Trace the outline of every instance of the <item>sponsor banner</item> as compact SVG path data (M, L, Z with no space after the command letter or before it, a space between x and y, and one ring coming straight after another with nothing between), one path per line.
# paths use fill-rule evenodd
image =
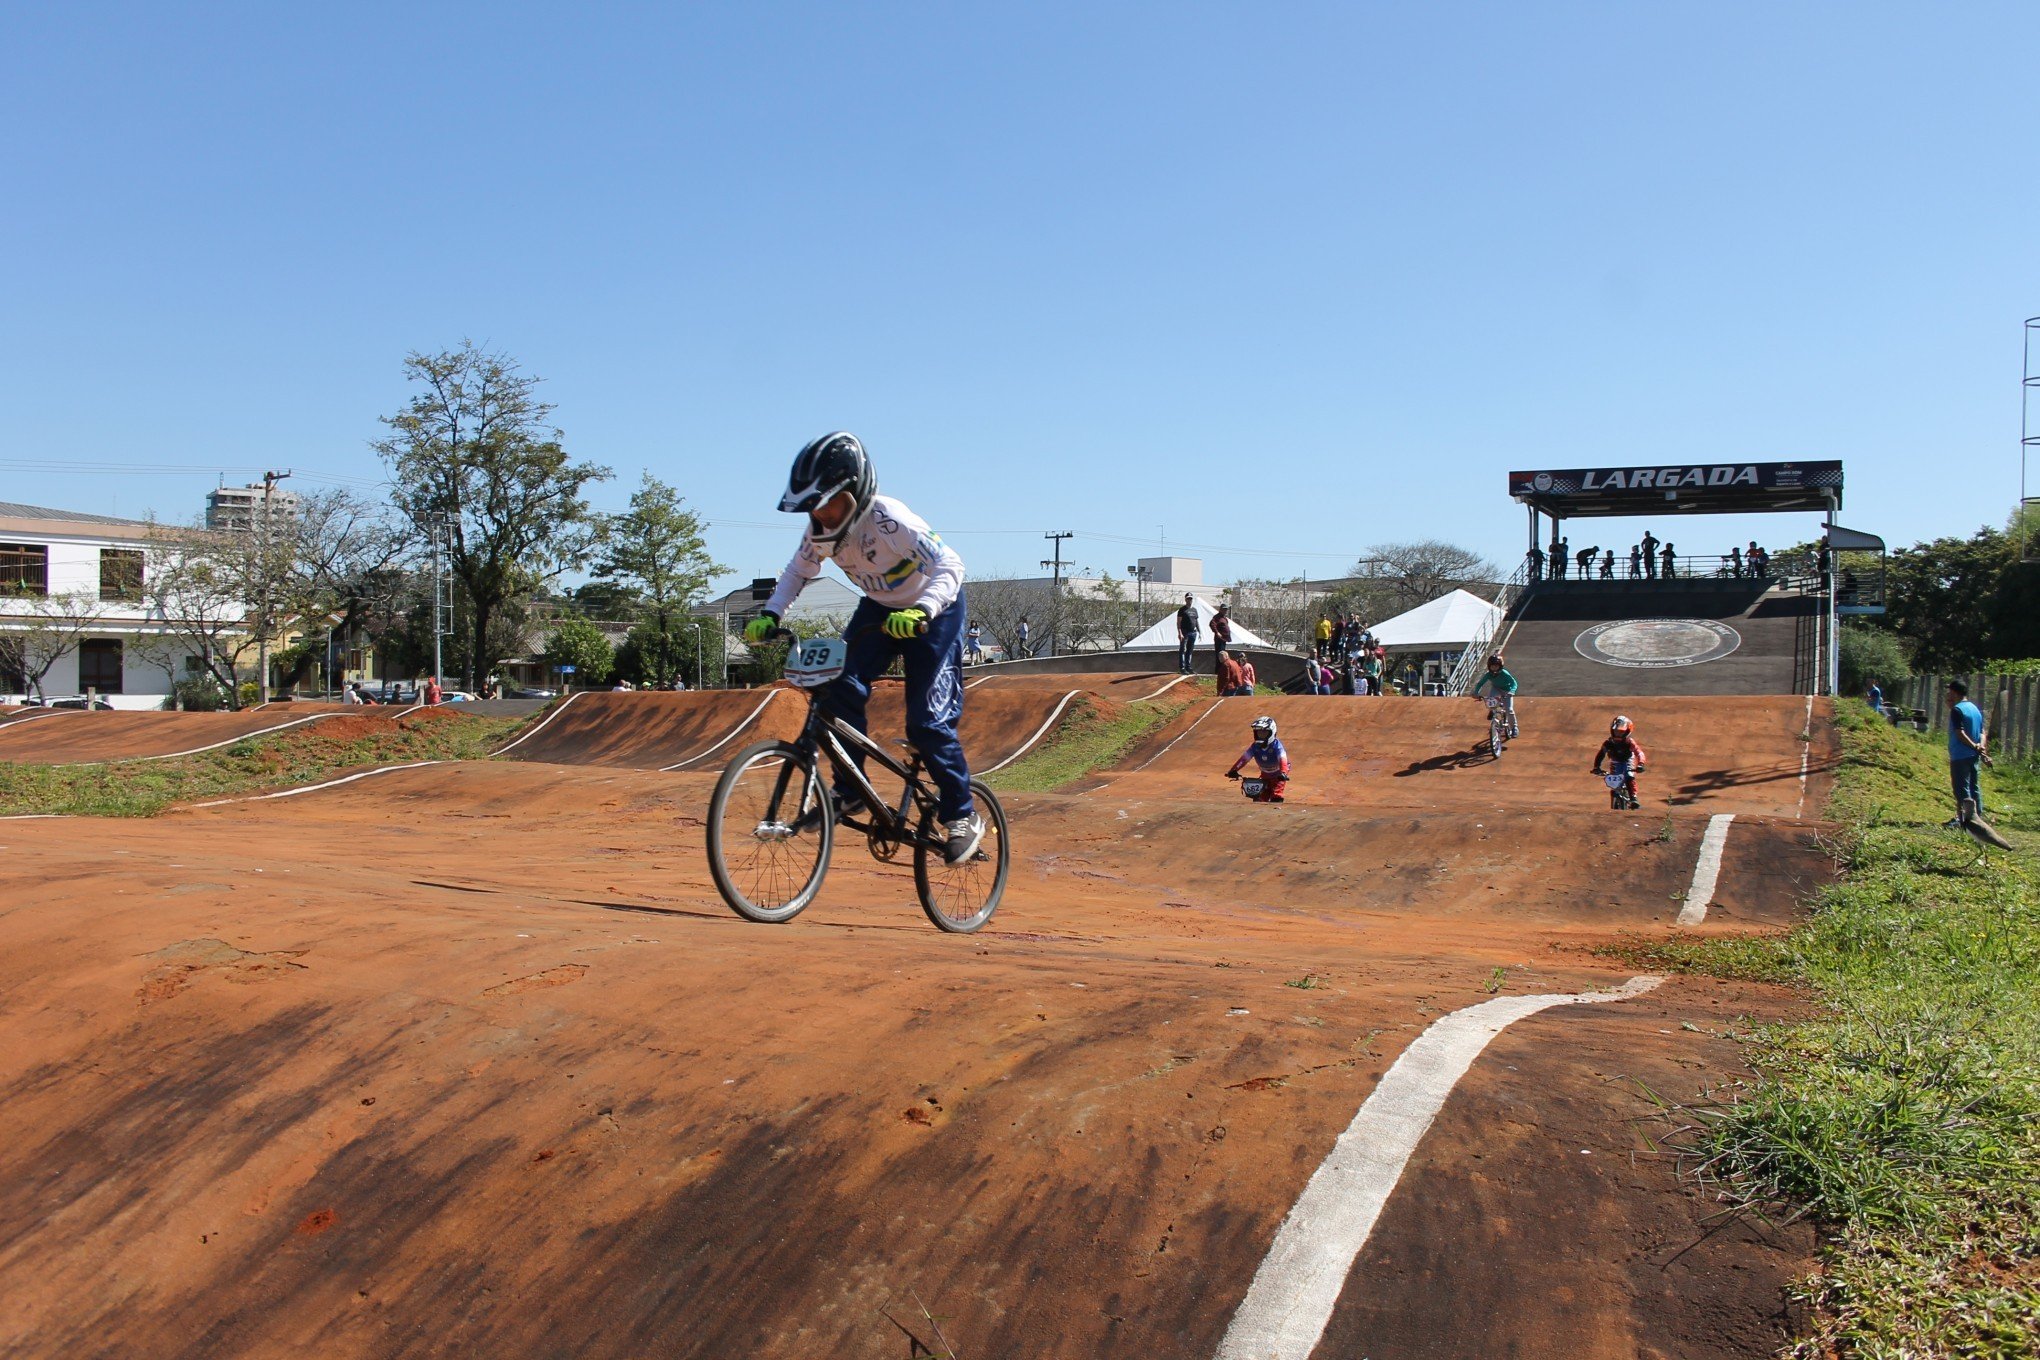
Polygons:
M1843 464L1839 461L1801 463L1727 463L1692 465L1642 465L1618 468L1546 470L1510 473L1510 494L1516 498L1587 497L1605 498L1637 493L1661 497L1667 491L1751 492L1841 489Z

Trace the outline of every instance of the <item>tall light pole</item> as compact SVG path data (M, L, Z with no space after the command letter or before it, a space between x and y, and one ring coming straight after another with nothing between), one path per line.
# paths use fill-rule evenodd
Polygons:
M697 688L705 688L705 662L702 652L702 637L701 624L698 618L692 624L696 636Z
M258 687L259 701L265 704L270 701L269 652L270 635L273 630L270 614L270 582L272 567L270 556L270 512L275 482L291 477L291 470L281 472L265 471L263 475L263 500L257 560L259 577L258 586Z
M1145 583L1153 576L1153 568L1139 564L1130 564L1126 569L1136 582L1137 594L1136 633L1145 629Z
M441 511L434 514L432 521L434 571L435 577L434 626L434 676L439 686L444 687L442 639L450 634L452 622L452 599L445 569L452 536L453 518L449 512Z

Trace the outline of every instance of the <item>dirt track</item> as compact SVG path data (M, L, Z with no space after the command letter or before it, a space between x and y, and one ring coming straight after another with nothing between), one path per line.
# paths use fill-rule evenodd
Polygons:
M1439 1015L1490 996L1590 989L1629 975L1590 949L1624 930L1667 930L1709 815L1738 814L1712 929L1778 922L1825 868L1794 816L1806 751L1809 817L1823 805L1831 747L1823 724L1802 744L1803 699L1632 705L1670 807L1616 816L1585 773L1601 708L1525 702L1526 737L1497 764L1467 754L1483 728L1474 704L1311 698L1273 702L1303 773L1291 806L1250 806L1217 776L1245 740L1240 700L1191 731L1204 703L1086 788L1008 800L1018 858L1006 905L980 936L942 937L918 917L906 875L841 846L824 900L784 929L741 923L713 895L700 848L707 773L505 762L410 769L308 796L120 824L64 821L1 825L0 1026L9 1056L0 1133L20 1172L0 1183L4 1221L26 1228L0 1247L0 1351L36 1355L445 1354L907 1356L904 1326L933 1345L916 1293L964 1356L1210 1356L1301 1185L1395 1057ZM1809 1243L1700 1239L1706 1210L1634 1148L1639 1079L1677 1098L1733 1061L1723 1024L1789 1003L1763 990L1675 980L1642 1001L1545 1012L1497 1041L1422 1146L1334 1314L1321 1355L1757 1355Z
M574 696L505 748L505 755L521 761L661 770L695 765L712 766L754 740L789 739L798 734L807 701L799 691L777 686L769 690L672 693L587 693ZM968 693L958 733L974 768L985 768L1006 760L1041 735L1072 686L1011 685ZM872 734L883 741L899 740L904 731L903 685L883 679L874 686L867 714Z
M292 714L286 707L212 713L53 710L41 719L20 718L0 726L0 762L63 764L165 758L342 715L347 709Z

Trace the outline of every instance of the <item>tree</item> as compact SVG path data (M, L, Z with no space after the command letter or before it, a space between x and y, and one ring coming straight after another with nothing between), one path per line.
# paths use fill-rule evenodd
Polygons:
M7 624L0 626L0 674L19 677L25 694L44 695L43 681L57 662L78 649L85 635L102 618L96 593L82 590L52 594L0 591L0 612L8 616Z
M466 604L465 688L473 689L503 655L492 622L507 603L530 592L582 558L596 527L581 493L588 484L611 476L608 468L570 460L562 445L563 432L547 424L554 407L537 399L538 378L522 374L514 362L464 341L459 349L428 355L414 352L404 361L408 379L421 387L398 415L382 418L392 434L372 444L396 474L392 500L422 533L443 521L450 525L450 564Z
M675 677L681 661L675 634L687 630L680 625L688 606L704 594L709 580L726 569L708 556L698 517L686 508L673 488L646 473L625 514L602 517L592 572L598 580L621 582L639 595L646 618L638 653L652 683L663 684Z
M151 614L162 620L163 632L137 636L129 646L174 673L181 657L195 657L201 673L211 678L235 708L241 705L241 672L258 654L259 642L250 604L251 590L266 558L246 532L195 528L154 532L159 546L151 552L143 590Z
M1050 593L1041 583L1020 579L991 576L973 576L966 579L964 596L968 614L983 626L989 639L997 640L1011 659L1019 656L1017 625L1022 617L1029 619L1032 645L1040 646L1048 636Z
M1839 630L1838 660L1840 691L1846 694L1862 693L1870 680L1876 680L1888 692L1893 692L1911 675L1911 663L1899 639L1887 631L1866 626L1852 619L1842 621Z
M1458 588L1492 589L1502 576L1497 567L1474 552L1436 539L1413 542L1381 544L1368 549L1373 562L1357 563L1353 573L1358 577L1366 569L1369 580L1380 584L1361 610L1363 619L1371 624L1407 611Z
M279 666L280 678L289 684L307 669L317 669L321 690L338 687L327 667L326 638L365 635L373 646L394 630L396 617L416 606L421 595L429 606L429 583L420 578L416 538L386 507L345 489L320 489L300 496L293 516L284 524L272 526L272 549L282 548L267 565L279 575L269 589L283 616L294 616L305 637L295 666ZM431 652L428 632L424 655L428 660Z
M585 685L597 685L608 679L614 668L614 650L607 638L592 622L578 618L567 618L548 638L542 657L550 669L556 672L570 666L570 682Z
M573 608L588 619L617 622L631 622L638 618L643 605L642 594L633 587L613 581L596 580L587 582L576 588L568 598Z

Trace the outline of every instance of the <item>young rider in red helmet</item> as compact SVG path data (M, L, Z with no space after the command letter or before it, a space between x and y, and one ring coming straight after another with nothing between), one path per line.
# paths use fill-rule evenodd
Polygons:
M1633 724L1627 716L1618 715L1611 721L1609 737L1598 750L1592 772L1602 776L1604 762L1612 764L1614 770L1624 773L1623 791L1632 810L1640 807L1637 791L1636 776L1644 771L1647 757L1634 735Z
M906 682L907 736L922 756L939 794L947 863L959 864L976 852L985 828L973 805L967 763L956 730L963 700L964 567L959 556L900 500L878 494L872 464L858 439L837 431L810 442L797 454L779 510L807 515L807 530L762 614L745 626L746 641L763 642L801 591L831 559L863 594L845 631L847 653L845 673L820 691L829 710L864 731L871 682L884 673L896 655L902 658ZM856 806L857 795L838 789L838 805Z

